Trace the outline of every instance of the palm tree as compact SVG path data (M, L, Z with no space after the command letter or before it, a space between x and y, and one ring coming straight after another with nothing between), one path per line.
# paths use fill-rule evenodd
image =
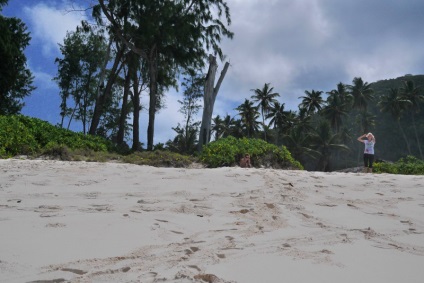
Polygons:
M374 91L367 82L363 82L362 78L358 77L355 77L352 82L353 83L352 85L348 85L347 88L349 89L350 93L353 97L353 108L356 109L362 110L366 110L368 102L373 100L374 98Z
M421 148L420 142L417 131L415 120L415 114L420 112L420 104L424 99L424 95L421 94L421 90L420 87L415 87L414 82L410 80L406 80L408 81L404 81L403 87L400 89L402 96L411 102L409 106L409 108L413 111L410 111L412 120L412 124L414 131L416 140L420 155L421 159L423 159L423 154Z
M346 126L342 126L338 133L340 143L344 144L348 146L351 144L353 140L352 135L353 137L352 130L353 132L352 128ZM344 162L345 160L344 165L346 167L348 167L348 162L347 164L348 159L346 155L345 154ZM338 159L339 161L340 157L340 152L338 152L337 160Z
M350 150L346 145L339 143L339 138L338 134L332 134L329 122L325 120L321 120L319 124L317 129L311 134L311 147L320 153L320 157L317 166L317 170L324 171L326 172L331 170L331 165L330 158L333 151L338 150Z
M391 114L391 115L396 121L404 139L407 147L408 153L411 154L410 145L403 129L400 123L400 119L402 115L403 111L405 111L412 103L411 101L402 96L398 88L391 88L389 93L382 95L378 104L381 112L386 112Z
M252 90L255 94L250 97L259 104L256 106L261 110L262 120L263 126L265 126L265 116L268 114L271 107L273 103L277 102L278 101L274 98L279 96L279 94L273 92L273 87L269 87L270 83L265 83L262 89L252 89ZM264 138L266 142L266 131L264 128Z
M277 101L278 102L274 102L267 116L267 119L270 119L269 126L271 126L272 125L277 132L277 139L276 143L279 144L279 138L284 128L284 124L286 116L286 111L284 111L285 105L285 103L281 104Z
M338 91L334 90L329 92L329 96L327 100L326 104L322 110L321 113L330 123L335 132L338 133L342 124L342 118L348 114L347 107L349 106L343 100L343 98Z
M357 118L360 122L361 128L362 128L362 132L367 132L371 131L372 128L374 128L376 121L376 116L369 112L365 110L363 110L358 114Z
M234 120L233 121L233 125L230 129L230 135L236 138L242 138L246 135L245 134L244 124L241 119L236 119Z
M307 132L309 133L313 128L312 122L314 117L314 115L309 114L307 110L304 108L299 108L299 114L297 114L295 122L295 127L299 127L301 128L303 132Z
M254 136L256 132L258 132L260 123L256 122L259 117L258 107L255 107L253 102L247 99L244 100L246 101L235 109L240 112L239 113L240 117L241 115L241 119L242 125L246 132L246 136L250 138Z
M289 110L290 111L286 112L284 126L283 131L284 133L288 133L295 127L299 124L299 118L295 111Z
M304 131L302 127L296 126L289 131L284 137L284 143L287 148L295 159L304 164L305 157L309 157L315 160L320 153L310 148L310 135Z
M351 106L353 100L353 96L349 93L348 88L346 85L341 82L338 84L337 85L337 89L331 91L330 93L335 93L340 98L341 102L347 105L347 106Z
M222 137L224 129L225 126L224 121L218 114L216 117L212 119L212 124L211 131L215 133L215 141Z
M300 104L299 108L305 108L308 114L312 114L316 112L316 111L320 111L324 102L322 96L323 91L317 91L313 90L310 92L306 90L305 91L306 96L301 96L302 100L301 104Z
M197 139L198 133L198 129L200 122L198 122L191 125L187 128L178 124L178 127L172 128L177 134L173 141L167 141L167 147L172 151L184 154L190 154L196 151L196 146L198 141Z
M223 130L222 137L224 137L224 138L229 136L232 135L235 130L236 126L236 122L233 117L232 117L228 114L224 117L223 122L223 127L222 132Z

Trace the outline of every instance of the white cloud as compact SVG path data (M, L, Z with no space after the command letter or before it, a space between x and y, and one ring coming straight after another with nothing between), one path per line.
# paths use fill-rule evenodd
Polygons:
M53 79L51 75L47 73L40 71L33 71L33 74L35 78L36 82L36 84L44 90L49 91L54 90L58 92L59 92L57 84L51 79Z
M32 7L24 6L24 11L30 20L31 35L37 44L42 44L42 52L45 57L50 57L52 53L54 54L59 51L58 43L62 44L67 32L75 30L82 20L87 18L79 12L66 12L70 9L66 2L59 2L59 6L52 6L43 2L40 2Z
M370 53L364 54L350 58L346 64L346 72L353 78L354 76L361 77L366 81L371 82L389 78L393 78L405 75L406 74L411 73L411 70L416 69L417 61L417 57L421 58L424 56L424 52L416 48L416 46L397 40L387 40L386 44L370 48Z

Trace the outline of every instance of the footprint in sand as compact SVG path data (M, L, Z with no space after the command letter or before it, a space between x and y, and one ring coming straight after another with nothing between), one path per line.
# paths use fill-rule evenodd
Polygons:
M156 230L160 228L160 224L159 223L155 223L151 226L151 230Z
M87 199L96 199L100 194L100 192L88 192L81 195Z
M50 223L45 226L47 228L61 228L66 227L66 224L62 223Z
M41 186L45 186L49 185L50 181L48 180L44 181L33 182L31 183L32 185Z
M62 271L71 272L79 275L83 275L87 273L87 272L82 270L69 268L63 268L61 269Z
M67 281L63 278L57 278L59 279L46 280L42 280L30 281L26 283L58 283L65 282Z
M40 215L40 217L54 217L58 215L57 212L62 210L62 207L61 207L57 205L40 205L39 207L34 210L34 212L42 213Z
M82 208L78 209L79 211L88 212L109 212L113 211L112 207L109 205L108 204L98 205L93 204L91 207L86 208Z

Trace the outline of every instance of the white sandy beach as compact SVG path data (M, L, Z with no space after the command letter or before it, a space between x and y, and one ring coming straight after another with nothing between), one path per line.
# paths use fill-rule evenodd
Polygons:
M424 282L424 177L386 174L334 173L242 168L194 169L159 168L115 163L96 163L9 159L0 161L0 282L226 282L249 283L274 282L342 282L346 283L369 282Z

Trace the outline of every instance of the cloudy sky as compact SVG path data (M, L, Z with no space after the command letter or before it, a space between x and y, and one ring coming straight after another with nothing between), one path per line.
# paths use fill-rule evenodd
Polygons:
M424 74L424 1L419 0L226 0L230 8L232 23L230 28L235 34L233 40L222 41L222 47L230 66L217 98L214 115L236 115L234 109L253 94L251 89L262 88L265 83L270 83L274 90L280 94L280 102L285 103L286 109L296 110L305 90L332 91L340 81L349 85L354 77L360 77L365 81L370 83L378 80L394 78L408 74ZM25 52L28 59L28 66L34 74L37 90L25 100L26 104L23 110L23 114L44 119L56 125L60 120L59 111L59 91L55 83L50 80L57 74L57 67L54 63L54 59L60 56L58 43L62 43L67 30L73 31L83 18L88 17L82 12L69 13L69 4L75 1L47 0L9 0L9 5L4 8L3 15L9 17L18 17L25 22L32 36L31 44ZM176 101L181 98L181 93L171 91L166 98L167 107L157 115L155 129L155 143L167 141L176 135L171 129L184 119L178 111L180 106ZM147 115L145 109L141 116L141 140L146 141ZM217 77L224 65L220 61ZM77 1L87 6L88 0ZM143 101L147 106L147 96Z

